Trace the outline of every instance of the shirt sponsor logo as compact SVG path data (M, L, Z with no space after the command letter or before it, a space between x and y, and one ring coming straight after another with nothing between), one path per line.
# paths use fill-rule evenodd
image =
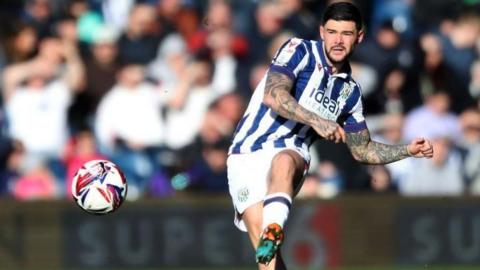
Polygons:
M308 109L325 118L334 121L337 119L339 112L339 105L337 101L324 94L327 91L324 89L313 89L309 97L311 97L305 101L307 109Z

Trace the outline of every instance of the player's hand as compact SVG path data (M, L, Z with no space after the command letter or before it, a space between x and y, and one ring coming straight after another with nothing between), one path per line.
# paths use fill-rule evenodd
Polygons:
M322 137L328 140L334 141L335 143L344 142L345 142L346 137L345 132L341 126L338 123L328 120L321 119L317 124L312 126L317 133L318 134Z
M432 158L433 156L433 148L432 143L428 140L424 138L416 138L418 139L414 139L407 147L407 150L410 155L414 157L421 158L423 157L428 158Z

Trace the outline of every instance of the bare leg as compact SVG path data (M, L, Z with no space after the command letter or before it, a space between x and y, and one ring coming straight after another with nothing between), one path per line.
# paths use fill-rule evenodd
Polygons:
M291 150L285 150L280 152L273 158L270 173L270 180L268 188L268 194L280 192L285 193L293 197L295 190L301 181L302 179L306 164L302 157L295 151Z
M255 250L256 250L262 230L263 214L263 202L260 202L251 206L244 211L243 217L243 221L244 221L248 231L249 237ZM262 264L258 264L259 270L286 270L286 268L282 258L278 252L274 259L267 265Z
M272 161L271 165L267 192L268 194L283 193L293 197L296 188L299 184L302 178L305 167L305 162L301 156L296 152L292 150L285 150L276 154ZM256 251L263 228L263 216L264 206L263 202L258 202L245 210L243 214L243 219L247 228L252 244ZM285 264L279 251L268 265L260 264L258 266L260 270L286 270Z
M283 227L288 218L289 213L292 203L293 196L297 186L300 186L300 182L303 177L303 173L305 168L305 162L301 156L295 151L291 150L283 150L275 155L272 160L269 175L268 190L263 202L263 220L262 227L263 229L256 252L256 257L259 262L268 265L276 256L283 241L284 235Z

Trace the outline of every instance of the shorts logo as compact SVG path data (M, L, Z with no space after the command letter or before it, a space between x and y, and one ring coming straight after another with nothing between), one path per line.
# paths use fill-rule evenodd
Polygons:
M241 202L246 202L248 198L249 194L249 192L248 188L244 187L245 188L240 189L237 194L238 201Z

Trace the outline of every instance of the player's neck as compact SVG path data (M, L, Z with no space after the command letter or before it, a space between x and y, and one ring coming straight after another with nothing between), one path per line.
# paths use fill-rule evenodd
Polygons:
M340 63L336 63L332 64L330 60L327 57L327 62L330 68L330 70L332 74L336 74L340 73L343 69L344 64L345 66L345 61Z
M333 65L329 63L330 67L331 65L331 70L332 74L335 74L340 73L338 72L342 69L343 63L341 64L333 64Z
M325 48L323 45L323 50L325 57L326 55L326 60L330 70L332 74L336 74L343 70L343 66L345 65L346 61L339 62L335 63L332 63L332 62L328 56L328 55L325 50Z

